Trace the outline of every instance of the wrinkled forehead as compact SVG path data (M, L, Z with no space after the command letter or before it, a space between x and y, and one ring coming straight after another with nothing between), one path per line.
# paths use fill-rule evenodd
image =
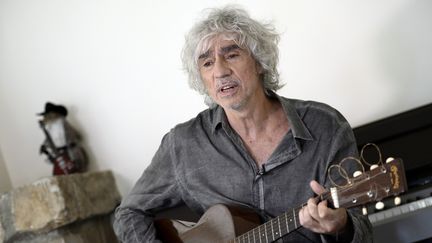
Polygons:
M199 57L209 52L209 50L215 47L215 45L221 44L220 43L220 41L235 41L233 42L239 46L239 47L243 49L244 47L241 42L240 44L239 38L239 34L235 33L213 33L208 35L207 35L202 38L197 47L195 54L195 61L198 61Z

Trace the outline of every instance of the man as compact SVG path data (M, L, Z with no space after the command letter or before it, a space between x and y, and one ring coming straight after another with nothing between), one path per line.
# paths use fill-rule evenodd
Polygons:
M366 242L371 240L370 225L366 218L344 209L329 209L326 201L318 202L311 198L325 191L321 185L330 186L327 170L331 164L339 162L343 157L357 155L356 146L352 131L347 121L335 110L325 104L288 99L277 95L275 91L280 88L277 69L278 53L277 43L279 38L272 27L251 19L245 11L232 7L212 10L207 17L195 25L187 36L182 58L192 87L204 95L210 108L202 112L195 118L172 129L164 138L150 165L116 211L115 231L122 242L158 242L153 221L154 214L162 210L183 203L200 215L215 204L236 205L258 209L266 217L273 217L306 202L299 215L302 228L284 237L282 241L303 242L340 241Z

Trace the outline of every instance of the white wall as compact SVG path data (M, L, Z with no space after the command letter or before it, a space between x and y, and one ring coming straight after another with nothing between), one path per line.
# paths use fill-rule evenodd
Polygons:
M200 96L188 88L179 58L184 35L198 17L203 8L220 5L231 1L191 0L182 1L116 0L81 0L69 1L47 0L0 0L0 144L13 186L18 186L51 174L51 168L37 152L44 137L37 125L36 113L41 111L46 100L65 104L70 110L69 121L83 133L86 147L92 158L91 170L113 169L121 192L126 193L149 163L163 135L177 123L188 120L205 107ZM431 102L432 75L430 58L432 54L432 2L425 0L413 1L409 0L303 1L251 1L234 1L245 6L254 17L263 20L273 20L282 35L280 46L280 66L282 78L286 85L279 93L290 97L323 101L336 107L356 126Z

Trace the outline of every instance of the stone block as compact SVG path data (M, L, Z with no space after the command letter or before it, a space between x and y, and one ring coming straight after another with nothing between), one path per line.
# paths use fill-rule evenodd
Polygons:
M105 171L103 172L91 172L43 178L31 184L13 190L10 194L11 220L13 224L13 230L18 234L26 232L47 232L65 225L94 216L107 214L111 213L120 202L121 197L117 189L113 175L111 171Z
M116 237L112 228L112 223L110 219L110 215L106 215L102 216L95 216L91 218L64 226L49 232L42 234L29 234L19 235L11 239L10 242L19 243L114 243L118 242Z

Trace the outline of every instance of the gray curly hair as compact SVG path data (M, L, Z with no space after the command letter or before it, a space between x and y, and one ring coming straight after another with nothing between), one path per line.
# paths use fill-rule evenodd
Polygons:
M231 40L235 41L237 45L248 50L263 70L262 79L264 89L267 94L269 90L276 91L282 87L279 80L279 74L277 69L278 59L278 48L279 36L272 24L261 23L252 19L245 10L231 5L218 9L211 9L207 17L196 24L193 27L187 35L182 53L182 60L184 69L188 75L189 82L189 86L205 96L205 103L211 107L215 105L214 101L208 96L205 86L201 78L198 65L198 57L210 47L211 41L216 37L222 35Z

